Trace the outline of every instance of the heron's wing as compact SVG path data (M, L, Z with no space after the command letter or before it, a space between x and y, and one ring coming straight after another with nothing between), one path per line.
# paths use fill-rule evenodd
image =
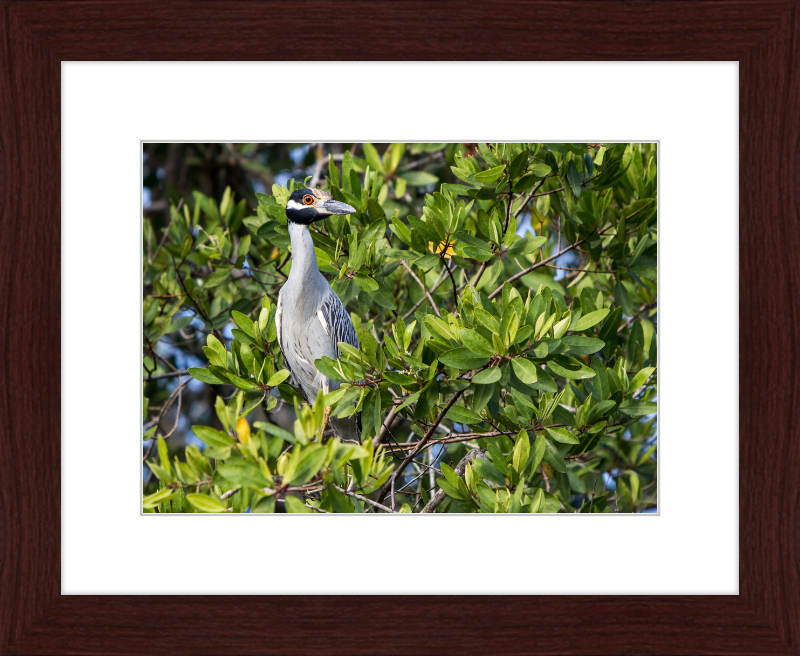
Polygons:
M340 299L331 288L317 312L317 316L336 353L337 358L339 355L338 342L344 342L358 348L359 344L353 324Z
M339 358L338 342L342 341L358 347L358 342L354 327L338 296L329 288L317 310L304 325L290 324L283 315L283 297L279 296L276 318L280 347L288 368L301 388L307 401L312 402L321 388L326 393L339 387L338 382L329 380L315 368L314 361L324 356L334 359Z

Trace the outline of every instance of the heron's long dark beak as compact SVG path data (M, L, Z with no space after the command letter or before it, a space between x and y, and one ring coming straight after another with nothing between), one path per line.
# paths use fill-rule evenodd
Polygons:
M324 202L322 206L325 211L329 214L340 215L356 213L355 208L345 203L330 199Z

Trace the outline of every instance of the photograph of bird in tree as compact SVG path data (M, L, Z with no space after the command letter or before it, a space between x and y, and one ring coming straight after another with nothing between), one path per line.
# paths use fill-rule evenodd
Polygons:
M143 513L657 513L657 143L552 143L143 143Z

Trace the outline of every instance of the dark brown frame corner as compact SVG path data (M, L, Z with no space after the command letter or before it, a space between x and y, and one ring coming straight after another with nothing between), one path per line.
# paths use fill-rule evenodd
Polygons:
M0 0L0 157L0 517L0 654L256 654L397 654L800 654L800 573L798 507L800 500L800 441L797 437L800 261L800 65L800 0L661 0L625 2L495 0L477 3L417 0L196 1L130 0ZM735 60L740 62L740 401L740 592L739 596L292 597L231 597L61 596L60 359L60 122L61 62L67 60L311 60ZM713 163L703 160L691 174L713 193ZM737 400L724 399L722 412ZM696 466L687 453L686 470Z

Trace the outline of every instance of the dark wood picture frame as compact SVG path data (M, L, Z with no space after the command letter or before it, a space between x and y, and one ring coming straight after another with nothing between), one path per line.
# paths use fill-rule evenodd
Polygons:
M458 2L319 0L304 2L0 0L2 55L0 73L0 373L0 654L268 653L385 654L800 654L800 575L798 505L800 498L800 441L795 434L799 404L797 331L800 252L800 0L758 2L754 0L618 2L505 0L470 4ZM738 60L740 64L740 494L740 594L736 596L600 596L426 597L392 596L176 597L61 595L60 291L60 63L64 60L248 60L252 59L396 60Z

